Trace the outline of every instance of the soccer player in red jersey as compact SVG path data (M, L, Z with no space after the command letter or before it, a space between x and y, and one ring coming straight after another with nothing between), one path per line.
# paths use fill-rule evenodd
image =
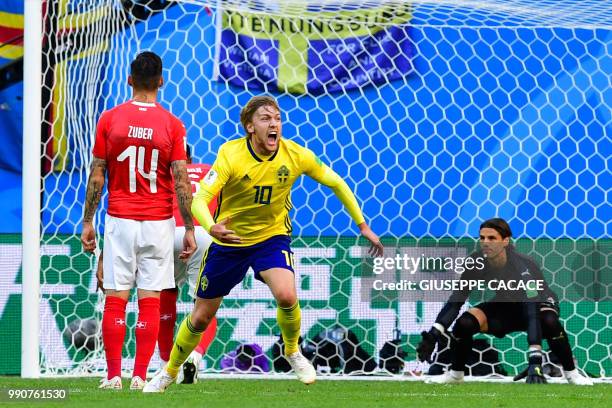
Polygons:
M108 372L100 388L121 389L121 355L125 333L125 311L131 287L138 287L139 311L136 327L136 356L130 389L143 389L148 366L158 336L160 317L160 290L175 287L172 269L175 222L172 211L174 189L185 229L181 259L188 259L196 249L193 221L190 209L192 196L186 170L185 129L181 121L156 102L159 88L163 83L161 58L152 52L143 52L132 61L128 83L133 89L133 99L103 113L98 121L91 168L86 191L81 239L84 251L93 252L96 247L95 231L92 220L99 203L105 182L108 175L108 209L105 221L103 272L106 297L102 326L102 332Z
M178 288L187 282L189 286L191 296L195 301L196 284L202 259L212 240L210 236L198 223L194 217L197 248L193 255L185 262L175 257L174 264L174 275L176 288L162 290L160 298L160 325L158 343L160 357L164 366L169 359L173 343L174 330L176 321L176 303L178 295ZM177 379L177 383L191 384L197 382L197 374L202 357L215 337L217 325L217 321L214 317L210 324L204 332L198 345L184 363ZM212 167L207 164L192 164L190 145L186 145L187 159L187 172L193 195L197 192L201 181ZM185 229L179 215L178 201L174 200L174 216L176 220L176 225L174 246L175 256L182 250L182 242ZM212 214L216 209L217 203L215 199L208 205Z

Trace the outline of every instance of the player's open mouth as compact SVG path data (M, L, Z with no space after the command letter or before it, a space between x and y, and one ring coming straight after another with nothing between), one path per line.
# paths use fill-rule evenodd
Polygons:
M275 144L278 137L278 134L275 132L270 132L268 135L268 143L271 144Z

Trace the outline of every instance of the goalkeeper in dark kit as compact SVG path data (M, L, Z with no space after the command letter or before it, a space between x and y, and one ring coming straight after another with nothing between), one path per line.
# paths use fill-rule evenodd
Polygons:
M559 310L556 296L545 282L541 271L532 259L517 252L510 240L512 233L508 223L499 217L483 222L480 227L479 240L481 249L470 257L484 259L483 268L470 268L463 273L460 279L508 282L523 282L523 287L528 286L529 282L540 281L541 290L498 290L492 299L477 305L461 315L456 321L452 331L450 346L453 354L451 367L445 374L429 379L428 383L463 383L466 360L472 349L473 336L478 333L488 333L500 338L512 332L526 331L529 345L528 358L528 368L516 376L515 381L527 377L526 382L532 384L547 383L542 371L543 354L541 344L542 336L546 339L551 350L559 359L568 382L577 385L592 385L591 379L580 374L576 368L567 335L559 318ZM470 294L470 289L454 291L438 315L430 331L422 333L422 339L417 348L418 357L422 361L431 361L431 356L438 341L456 319L462 306Z

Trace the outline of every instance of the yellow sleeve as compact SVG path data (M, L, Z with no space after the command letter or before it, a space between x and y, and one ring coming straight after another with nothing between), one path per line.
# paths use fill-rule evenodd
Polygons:
M213 165L207 174L200 182L200 188L193 198L191 210L193 215L204 229L209 233L211 227L215 222L209 210L208 205L218 194L226 183L231 175L231 167L225 151L222 146Z
M321 161L313 152L308 149L303 149L305 150L302 161L302 169L304 173L318 182L332 189L334 193L340 200L357 226L365 221L358 203L353 193L343 179L329 167L321 162Z

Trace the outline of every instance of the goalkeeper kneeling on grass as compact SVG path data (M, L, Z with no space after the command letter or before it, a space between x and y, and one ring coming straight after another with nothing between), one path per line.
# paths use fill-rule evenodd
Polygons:
M451 347L453 354L451 367L446 373L428 380L429 383L458 383L463 382L466 360L472 349L472 337L480 332L494 335L500 338L515 331L527 331L529 346L527 369L515 377L515 381L527 377L526 382L531 384L546 383L542 370L542 355L541 340L542 336L546 339L552 352L558 356L564 370L566 379L570 384L581 385L592 385L592 381L579 373L575 366L567 335L559 319L559 310L555 296L546 283L540 270L533 260L517 252L510 242L512 232L507 222L499 217L481 223L479 237L481 250L470 256L476 260L480 258L481 262L475 262L476 267L468 269L462 275L460 279L507 282L515 282L540 281L541 290L498 290L492 299L468 310L459 317L455 323L451 338ZM427 332L422 332L422 339L417 348L418 357L422 361L431 361L431 356L439 339L455 320L463 304L470 294L470 289L454 291L438 315L432 328Z

